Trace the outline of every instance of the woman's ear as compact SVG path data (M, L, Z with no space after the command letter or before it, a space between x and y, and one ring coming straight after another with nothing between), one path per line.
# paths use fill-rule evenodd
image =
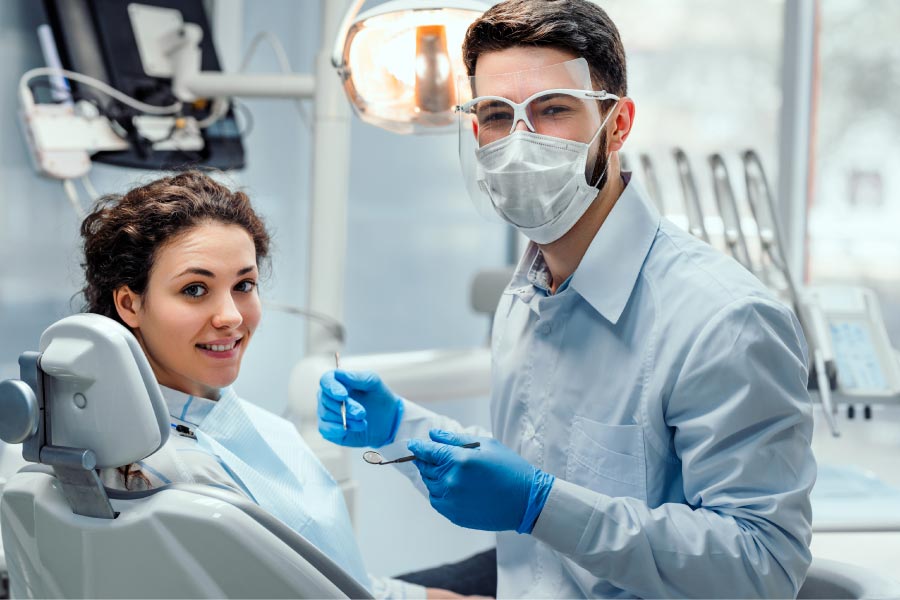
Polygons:
M114 301L115 307L120 318L132 329L139 329L140 323L141 296L132 291L128 286L122 286L113 291Z

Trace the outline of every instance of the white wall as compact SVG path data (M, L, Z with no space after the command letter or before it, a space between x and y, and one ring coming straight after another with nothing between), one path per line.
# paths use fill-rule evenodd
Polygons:
M505 230L481 221L470 206L458 172L455 137L399 137L362 124L353 117L346 287L347 353L472 346L484 341L489 323L468 308L468 285L477 270L503 264ZM41 3L30 0L2 0L0 8L0 146L0 379L18 375L16 360L22 350L35 349L42 329L81 306L80 299L71 300L81 286L78 225L58 183L44 179L32 172L18 127L15 87L22 72L43 64L34 31L45 20ZM245 102L253 114L254 128L246 135L247 169L230 176L245 187L273 230L273 276L260 290L264 298L301 305L306 299L310 153L310 135L294 106L285 101L254 100ZM491 536L457 528L438 515L396 474L359 465L354 468L361 485L358 532L371 571L388 575L460 558L491 544ZM268 312L247 355L237 390L250 400L277 411L285 407L288 369L303 353L304 323L295 317ZM268 0L245 3L244 47L258 30L270 30L282 40L295 70L310 73L320 39L317 1ZM91 176L100 193L122 192L138 180L150 181L154 174L96 165ZM474 399L446 409L458 418L487 424L486 399ZM270 49L262 46L250 66L250 71L278 70Z

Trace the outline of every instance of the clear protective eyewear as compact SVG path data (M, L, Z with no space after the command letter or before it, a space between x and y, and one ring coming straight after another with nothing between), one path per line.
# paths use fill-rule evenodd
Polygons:
M479 147L495 142L513 133L520 121L532 132L559 138L576 140L590 130L591 124L596 128L597 117L600 113L597 103L606 100L619 100L618 96L602 91L558 88L538 91L521 102L516 102L501 96L480 96L464 103L455 110L468 116Z
M479 213L487 219L503 222L497 215L489 195L480 183L482 169L476 155L489 150L488 146L509 138L517 129L519 123L533 134L543 135L587 145L596 140L605 116L612 110L612 101L618 100L617 96L604 91L595 91L588 62L583 57L549 65L509 72L487 72L483 69L473 76L462 76L457 79L457 95L458 147L460 163L468 193ZM585 181L593 181L595 162L592 155L585 166Z

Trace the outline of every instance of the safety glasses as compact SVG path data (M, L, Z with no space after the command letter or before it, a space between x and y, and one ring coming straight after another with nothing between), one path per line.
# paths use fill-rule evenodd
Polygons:
M540 134L569 139L575 139L596 125L597 118L601 112L599 102L606 100L619 100L618 96L603 91L557 88L536 92L521 102L516 102L501 96L479 96L455 108L464 119L468 119L479 146L484 146L512 134L520 121L531 131Z

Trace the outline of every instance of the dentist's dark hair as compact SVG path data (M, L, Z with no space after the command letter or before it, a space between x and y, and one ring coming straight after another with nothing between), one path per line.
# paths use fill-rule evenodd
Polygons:
M108 195L99 199L80 227L83 246L85 285L82 290L85 301L84 311L104 315L125 325L119 316L114 303L114 291L125 285L139 295L144 295L157 252L167 243L196 226L210 222L241 226L250 236L255 246L257 267L262 271L268 264L270 237L262 220L253 209L247 195L241 190L233 191L203 172L191 170L164 177L134 188L122 195Z
M577 56L585 58L589 66L593 84L620 97L627 96L627 77L625 52L616 26L603 9L588 0L508 0L492 6L468 28L463 44L463 57L469 77L474 75L478 57L485 52L504 50L515 46L550 47L568 51Z

